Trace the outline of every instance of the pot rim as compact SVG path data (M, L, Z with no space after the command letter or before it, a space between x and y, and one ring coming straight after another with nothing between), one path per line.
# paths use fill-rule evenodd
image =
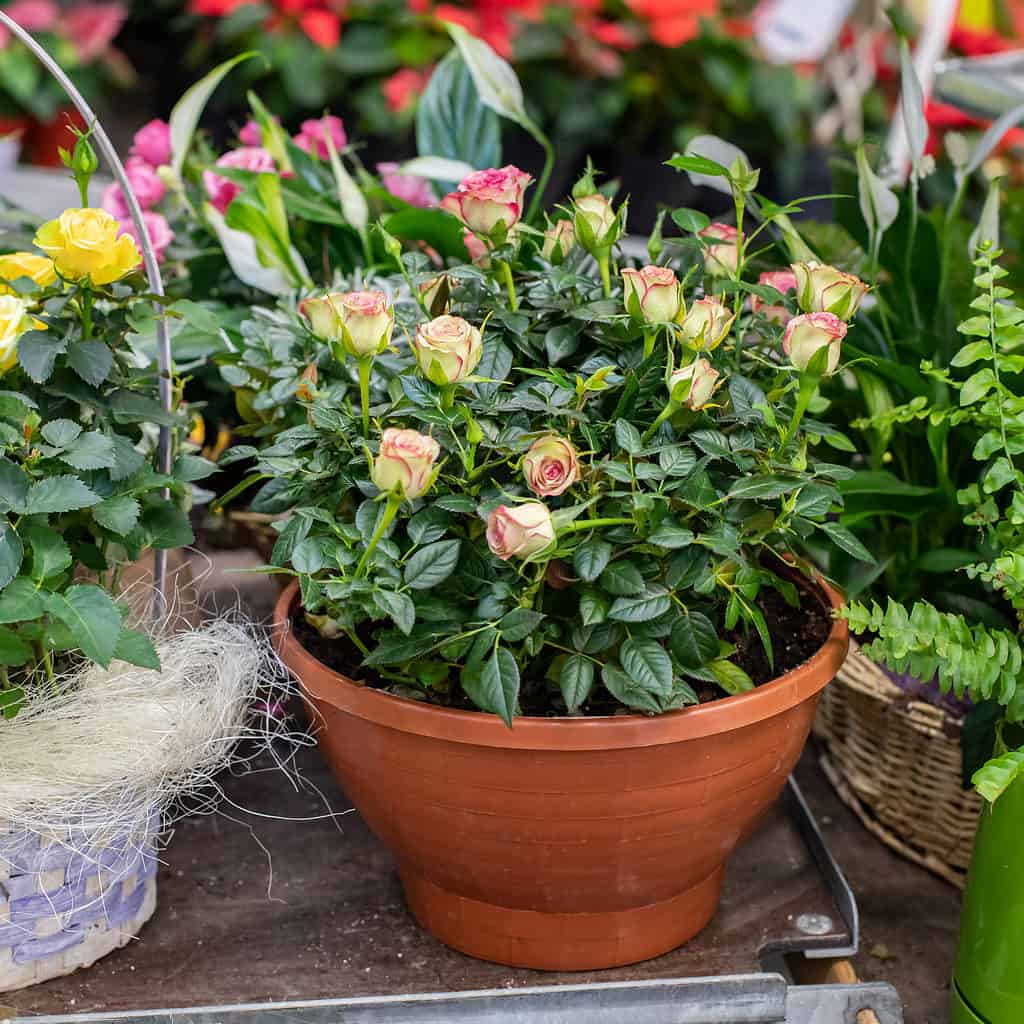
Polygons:
M637 714L583 717L517 716L509 729L499 717L479 711L443 708L362 685L326 666L301 645L291 629L291 614L299 598L298 581L294 579L281 593L275 606L272 634L277 650L310 699L383 726L447 741L481 746L553 750L592 750L661 745L730 732L783 713L816 695L832 680L844 660L850 643L847 621L836 618L825 642L809 659L783 675L748 692L656 716ZM816 572L811 582L818 598L835 610L845 604L841 593Z

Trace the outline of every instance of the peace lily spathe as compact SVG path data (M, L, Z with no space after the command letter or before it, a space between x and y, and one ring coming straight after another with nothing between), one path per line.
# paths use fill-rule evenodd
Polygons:
M834 267L812 261L792 264L791 268L796 278L796 291L798 306L805 312L827 312L849 321L857 311L861 301L868 290L868 286L854 275L841 271Z
M671 268L660 266L646 266L638 270L626 268L622 271L625 305L632 316L638 311L641 319L646 323L662 323L676 321L683 308L680 282Z

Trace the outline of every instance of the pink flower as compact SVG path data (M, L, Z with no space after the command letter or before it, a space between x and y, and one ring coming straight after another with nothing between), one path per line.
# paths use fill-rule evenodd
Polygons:
M166 218L161 214L154 211L144 211L143 219L158 260L162 261L167 247L173 241L175 236ZM121 222L120 226L119 235L126 235L131 237L141 249L141 241L133 223L130 218Z
M676 401L680 401L691 410L698 411L709 403L714 393L720 375L706 359L698 358L692 363L682 366L671 374L669 381L670 396ZM684 390L687 397L682 397Z
M795 273L789 270L762 272L759 277L759 284L768 285L784 295L791 291L795 291L797 287L797 279ZM771 304L755 295L751 295L750 302L750 307L753 312L759 312L770 321L781 324L787 323L791 316L786 306L781 304Z
M262 145L262 129L255 119L250 118L240 130L238 134L238 137L242 144L248 147L258 147Z
M556 496L560 495L581 478L577 451L570 441L557 435L549 435L534 442L523 458L523 471L529 489L539 497Z
M468 230L463 233L463 241L469 255L471 262L485 270L490 267L490 260L489 249L486 243L471 231Z
M378 456L372 460L371 479L382 492L394 494L406 499L414 499L423 495L431 486L434 476L434 465L440 454L440 447L437 441L412 429L387 428L383 431Z
M455 215L471 230L481 235L489 236L501 222L507 231L514 227L522 216L525 190L533 179L529 174L512 165L499 169L488 169L474 172L466 176L456 191L449 194L441 201L441 208Z
M84 3L71 8L64 17L64 29L75 45L79 60L85 63L92 62L105 53L121 28L126 16L125 8L121 3L112 2L108 3Z
M4 12L23 28L30 32L50 32L54 30L60 17L59 7L51 0L17 0L4 8Z
M382 89L387 107L394 113L402 113L413 106L424 89L430 77L431 69L421 71L411 68L401 68L383 82Z
M736 272L739 257L738 246L739 233L736 227L719 222L715 222L697 233L699 238L712 241L705 248L705 271L714 276L730 277Z
M102 208L120 221L129 219L130 215L129 210L120 186L115 183L107 186L102 195L101 202Z
M223 154L216 162L216 166L239 169L262 173L275 171L275 165L271 154L265 149L258 147L241 147ZM210 170L205 170L203 174L203 183L210 197L211 203L219 212L224 213L232 201L242 191L242 186L223 177Z
M335 149L340 152L347 144L347 138L342 120L334 115L328 115L320 119L311 119L303 121L299 132L293 139L294 144L305 151L313 154L322 159L326 159L329 155L325 137L325 122Z
M130 151L131 155L144 161L154 168L170 164L172 155L169 123L160 119L152 119L135 133L132 146Z
M626 309L632 314L636 308L639 312L640 318L647 323L658 323L675 321L682 307L682 299L680 283L671 268L660 266L646 266L638 270L626 268L622 271Z
M511 507L502 505L490 513L487 521L486 539L491 552L505 562L513 556L526 560L547 547L555 540L555 530L549 511L542 501L527 501Z
M140 157L130 157L125 163L125 171L132 189L142 209L147 210L159 203L166 191L165 185L151 166ZM129 217L129 207L120 186L112 184L103 192L101 207L121 221Z
M391 194L414 206L428 208L438 206L438 201L428 180L415 175L399 173L399 164L393 162L377 163L377 170L384 186Z
M806 370L815 354L826 346L828 351L824 373L831 376L838 367L841 354L841 345L848 329L847 324L837 316L828 312L814 312L796 316L788 321L781 346L795 369Z

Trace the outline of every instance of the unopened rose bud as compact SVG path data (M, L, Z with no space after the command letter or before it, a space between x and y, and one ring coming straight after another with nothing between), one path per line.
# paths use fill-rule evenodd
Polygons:
M560 265L576 243L574 224L571 220L564 219L557 221L545 231L545 236L541 251L541 257L555 265Z
M373 460L371 470L371 480L383 492L407 499L417 498L426 493L433 481L435 463L440 454L440 448L436 440L410 429L386 428L383 433L378 454Z
M672 399L695 411L702 409L710 402L716 388L720 374L707 360L700 358L674 371L670 377L669 388Z
M577 451L570 441L556 435L549 435L534 442L522 460L524 476L531 491L540 497L559 496L580 479L580 469Z
M524 211L524 192L533 179L529 174L512 165L499 169L488 169L474 172L463 179L456 191L445 196L440 205L442 209L457 216L466 227L480 235L490 237L500 223L507 234L520 220Z
M793 263L792 270L796 279L796 291L798 304L804 312L825 312L833 314L847 321L853 317L868 289L867 285L854 275L841 271L834 267L813 262Z
M669 267L647 266L639 270L623 269L624 298L627 310L634 316L637 310L644 323L662 323L675 321L682 308L681 286L674 272Z
M683 339L687 346L695 351L715 349L728 335L736 315L716 297L709 296L693 302L680 323L680 328Z
M487 244L472 232L467 230L463 235L463 241L470 259L473 264L485 270L491 267L490 249Z
M707 243L704 251L705 271L712 276L733 277L736 273L739 261L739 250L738 246L739 234L736 227L716 221L697 233L699 237Z
M775 323L784 324L791 318L791 314L787 307L781 304L768 302L755 295L751 295L750 304L752 312L759 313L767 319ZM769 286L784 295L791 291L795 291L797 286L796 276L791 270L762 272L759 277L759 284Z
M482 355L482 338L479 330L460 317L445 315L419 325L413 342L413 346L419 367L424 376L433 383L442 386L459 382L473 373Z
M447 274L441 274L419 285L419 291L424 307L432 317L440 316L448 311L453 282L452 278Z
M541 501L528 501L511 507L502 505L490 513L487 523L486 538L491 552L500 559L507 560L514 556L524 560L530 558L546 548L555 540L555 529L549 510Z
M617 216L609 199L600 193L574 198L574 231L576 239L583 248L591 253L610 248L618 238Z
M331 293L319 299L306 299L299 309L309 320L314 334L330 343L340 343L344 351L358 359L377 355L384 351L390 342L394 321L394 314L385 294L379 291L359 291L342 293Z
M310 363L305 368L301 376L296 389L296 397L303 401L312 401L318 379L318 371L315 363Z
M848 330L847 324L836 315L826 312L814 312L793 317L786 326L782 346L792 365L799 370L806 370L815 354L824 347L828 352L824 373L829 376L837 370L841 354L841 343Z

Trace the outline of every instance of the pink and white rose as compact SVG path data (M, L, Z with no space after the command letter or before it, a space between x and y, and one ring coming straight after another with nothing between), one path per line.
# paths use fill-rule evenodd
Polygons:
M848 329L846 322L831 312L812 312L793 317L787 324L782 343L783 350L794 367L801 371L806 370L812 359L819 350L827 347L828 353L824 373L831 376L838 367L841 354L841 345Z
M571 441L557 435L551 435L537 439L523 457L523 471L526 482L531 491L539 497L559 496L580 479L580 468L578 454Z
M488 169L474 172L464 178L455 192L449 193L440 203L441 208L455 215L470 230L484 236L490 236L500 222L508 233L520 220L524 211L524 197L526 189L533 180L529 174L512 165L499 169Z
M143 161L153 168L170 164L172 156L169 122L159 119L152 119L134 134L130 155Z
M617 216L610 200L600 193L574 198L574 221L575 235L580 244L589 251L609 247L616 239L615 228Z
M697 237L706 242L704 251L705 271L712 276L731 277L735 275L739 261L739 233L737 227L719 222L714 222L697 233Z
M528 501L511 507L502 505L491 512L487 520L486 537L490 551L501 560L506 561L513 557L528 559L542 551L555 540L555 529L549 510L542 501Z
M702 409L709 403L715 392L720 375L706 359L698 358L693 362L679 368L672 373L669 383L669 390L672 398L694 411Z
M751 295L750 306L752 311L760 314L774 323L786 324L792 315L786 306L778 303L770 303L755 295ZM784 295L791 291L795 291L797 287L796 275L790 270L762 272L759 276L759 284L769 286Z
M736 315L718 297L708 296L693 302L680 322L680 330L684 341L688 347L696 351L714 349L727 337Z
M438 200L429 181L416 175L399 173L400 164L393 162L377 163L377 169L385 189L394 196L414 206L422 208L429 208L438 206Z
M331 293L321 297L308 298L301 303L300 310L309 321L314 335L330 343L340 343L344 351L358 359L374 356L384 351L390 342L394 324L394 311L383 291L353 291L342 293Z
M275 172L276 168L273 158L266 149L259 147L239 147L224 154L217 160L215 166L245 170L261 173ZM242 190L242 186L219 175L215 171L207 170L203 172L203 182L212 204L220 213L224 213L232 201Z
M299 133L293 138L294 145L305 151L322 159L328 159L329 152L326 140L328 133L335 150L339 152L347 145L347 137L342 120L335 115L327 115L323 118L309 119L302 122Z
M542 258L557 266L567 257L576 242L574 222L567 219L557 221L545 231L541 252Z
M437 441L412 429L386 428L383 433L378 454L373 460L371 471L371 480L383 493L394 494L405 499L416 499L428 491L433 481L435 464L440 454L440 447Z
M638 269L624 269L622 273L626 308L632 315L635 302L645 323L662 323L675 321L683 307L680 283L671 268L651 265Z
M797 302L804 312L828 312L848 321L852 318L869 287L853 274L843 272L832 266L811 261L792 264L792 270L796 279Z
M443 315L418 326L414 339L413 346L420 370L428 380L439 386L457 383L472 374L482 357L482 338L480 330L460 317Z

